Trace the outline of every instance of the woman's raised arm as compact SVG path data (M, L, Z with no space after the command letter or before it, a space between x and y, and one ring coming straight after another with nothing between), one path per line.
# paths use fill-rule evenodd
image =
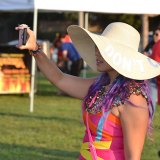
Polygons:
M31 51L36 51L36 53L34 53L34 55L36 63L41 71L49 81L55 85L60 89L70 95L77 98L82 99L84 98L87 93L90 86L93 82L94 82L95 78L84 78L72 76L64 73L57 67L56 63L50 61L42 50L38 50L38 46L36 42L36 39L34 33L27 25L23 24L19 26L14 29L19 30L26 28L27 28L27 35L28 39L27 40L26 45L17 45L17 48L22 49L20 50L27 49Z

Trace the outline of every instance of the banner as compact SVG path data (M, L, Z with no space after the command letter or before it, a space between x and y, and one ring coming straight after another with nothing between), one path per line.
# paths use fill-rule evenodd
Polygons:
M28 51L23 51L19 50L13 46L0 46L0 94L22 93L29 93L30 91L30 87L31 81L30 83L31 71L31 56L26 52Z

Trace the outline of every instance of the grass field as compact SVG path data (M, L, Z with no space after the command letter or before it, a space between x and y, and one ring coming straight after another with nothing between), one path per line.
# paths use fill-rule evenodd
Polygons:
M1 95L0 98L0 160L75 160L78 156L84 131L84 127L82 123L81 112L81 102L78 100L70 97L64 96L56 96L57 89L48 82L43 78L38 79L38 91L35 97L34 113L29 113L29 99L28 95ZM143 154L142 160L158 160L157 152L160 148L160 107L158 107L155 116L155 120L154 124L155 130L154 135L155 141L151 142L147 140L145 146Z

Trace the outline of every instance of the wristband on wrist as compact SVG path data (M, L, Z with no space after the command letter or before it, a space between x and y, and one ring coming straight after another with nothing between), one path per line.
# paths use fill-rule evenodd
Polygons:
M32 56L36 56L38 54L42 53L42 51L41 47L37 42L37 45L38 49L36 50L29 50L29 52Z

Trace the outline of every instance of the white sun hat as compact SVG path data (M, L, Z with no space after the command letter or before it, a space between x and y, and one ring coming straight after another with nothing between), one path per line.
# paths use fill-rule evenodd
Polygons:
M115 22L110 24L105 28L105 29L101 35L96 34L92 33L85 29L76 25L73 25L69 26L67 30L72 40L74 45L80 54L81 56L86 62L93 70L97 70L95 52L95 45L97 46L102 56L107 63L114 69L122 75L129 78L133 79L142 80L149 79L158 76L160 73L160 63L157 62L139 52L138 51L140 39L140 36L137 30L131 26L125 23L119 22Z

